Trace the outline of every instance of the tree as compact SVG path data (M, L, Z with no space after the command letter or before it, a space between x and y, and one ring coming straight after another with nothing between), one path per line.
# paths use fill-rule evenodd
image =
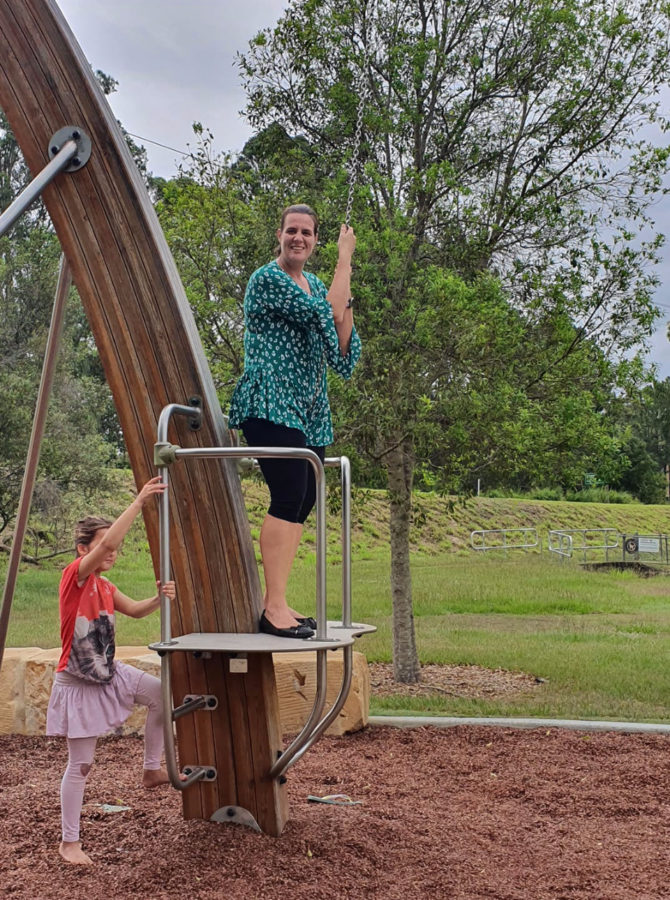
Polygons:
M647 451L654 460L659 471L663 471L670 463L670 378L659 381L654 378L637 394L628 403L628 412L630 425L634 434L641 438Z
M0 240L0 432L4 436L0 446L0 534L12 524L18 503L47 333L51 318L60 252L59 244L42 203L36 203ZM36 488L43 510L71 488L88 494L104 484L106 467L116 454L100 435L102 421L112 407L111 396L101 373L77 371L83 359L81 336L84 320L77 294L72 290L69 300L56 379L48 413ZM31 178L5 119L0 112L0 208L4 209ZM87 352L97 356L93 346L87 345ZM83 331L90 338L87 322Z
M180 167L177 178L160 184L156 206L157 215L178 267L202 340L222 406L227 407L235 384L243 369L243 299L247 281L259 262L271 252L270 235L265 222L258 223L256 204L248 187L250 174L246 166L234 166L229 156L212 154L212 135L196 123L194 127L198 140L196 148Z
M665 477L658 468L654 460L647 450L642 439L632 434L626 442L623 449L628 465L622 473L615 486L631 492L643 503L652 504L662 503L665 499Z
M470 384L483 358L453 360L453 323L436 317L430 347L443 345L444 353L434 352L415 339L422 318L430 322L431 308L424 292L427 271L451 271L475 287L486 270L498 277L528 339L539 343L507 393L524 395L550 429L552 421L541 415L543 398L554 396L571 358L601 354L598 364L580 368L573 394L596 413L600 399L588 396L605 381L613 386L635 369L625 359L648 335L656 314L650 296L655 283L646 267L655 262L661 238L635 242L668 165L668 151L643 140L644 124L657 121L665 128L656 97L668 65L668 10L659 0L642 0L615 8L605 2L516 0L369 0L296 1L275 28L258 34L240 63L248 95L247 114L258 129L274 121L292 134L302 134L332 166L331 203L342 208L341 162L350 151L358 95L365 80L371 87L364 128L365 182L358 191L355 224L364 235L357 252L358 315L366 349L355 385L358 419L388 476L392 521L395 678L407 682L419 677L414 645L409 560L411 492L418 450L425 435L442 427L445 403L459 391L473 401ZM507 464L509 442L502 440L495 459ZM524 429L524 417L518 415L514 430ZM466 431L468 417L452 426ZM501 434L501 418L491 421ZM517 468L529 459L520 453Z
M614 412L618 428L623 436L622 447L626 465L619 478L610 482L615 486L628 490L645 503L662 503L666 498L666 474L670 459L670 378L659 382L652 374L642 389L618 398Z

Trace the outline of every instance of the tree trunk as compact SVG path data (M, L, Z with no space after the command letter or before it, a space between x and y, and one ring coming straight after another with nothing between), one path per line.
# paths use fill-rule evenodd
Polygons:
M393 654L394 680L404 683L413 683L420 680L420 668L416 647L413 612L409 543L414 462L411 444L407 441L401 443L387 455L386 460L390 500L391 583L393 618Z

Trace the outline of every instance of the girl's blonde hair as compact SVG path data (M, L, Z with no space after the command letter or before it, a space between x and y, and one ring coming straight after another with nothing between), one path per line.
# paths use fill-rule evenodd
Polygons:
M109 528L113 522L104 517L98 516L87 516L76 523L75 530L75 547L81 544L88 546L92 541L98 531Z

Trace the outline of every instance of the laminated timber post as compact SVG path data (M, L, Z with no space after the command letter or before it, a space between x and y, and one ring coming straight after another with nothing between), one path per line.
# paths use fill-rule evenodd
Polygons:
M229 442L213 384L185 293L145 188L114 117L83 54L53 0L0 0L0 103L31 172L36 175L48 160L49 138L66 125L83 129L92 141L91 157L85 168L72 175L59 175L42 193L89 320L119 416L136 483L140 485L155 474L153 452L157 421L164 406L199 398L202 408L201 430L193 431L185 418L171 422L171 440L183 447L226 446ZM218 779L194 783L182 792L184 818L211 818L220 808L238 806L248 811L266 834L279 835L288 816L284 779L268 777L282 744L272 657L269 653L250 654L245 677L228 672L223 653L204 659L184 653L169 655L175 706L192 694L217 695L217 714L199 712L176 720L180 763L215 767ZM174 469L170 499L171 565L178 592L171 618L175 635L191 632L256 632L262 595L235 463L222 460L215 465L201 461ZM156 572L159 544L157 508L145 508L145 522Z

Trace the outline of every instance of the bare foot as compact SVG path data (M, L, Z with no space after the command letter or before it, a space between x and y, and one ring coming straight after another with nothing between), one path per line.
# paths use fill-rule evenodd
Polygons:
M80 841L72 842L63 842L59 846L59 853L64 860L71 864L80 865L93 865L93 861L89 858L87 854L83 852Z
M143 770L142 785L146 788L150 789L161 785L170 783L170 779L166 771L162 768L157 770Z

